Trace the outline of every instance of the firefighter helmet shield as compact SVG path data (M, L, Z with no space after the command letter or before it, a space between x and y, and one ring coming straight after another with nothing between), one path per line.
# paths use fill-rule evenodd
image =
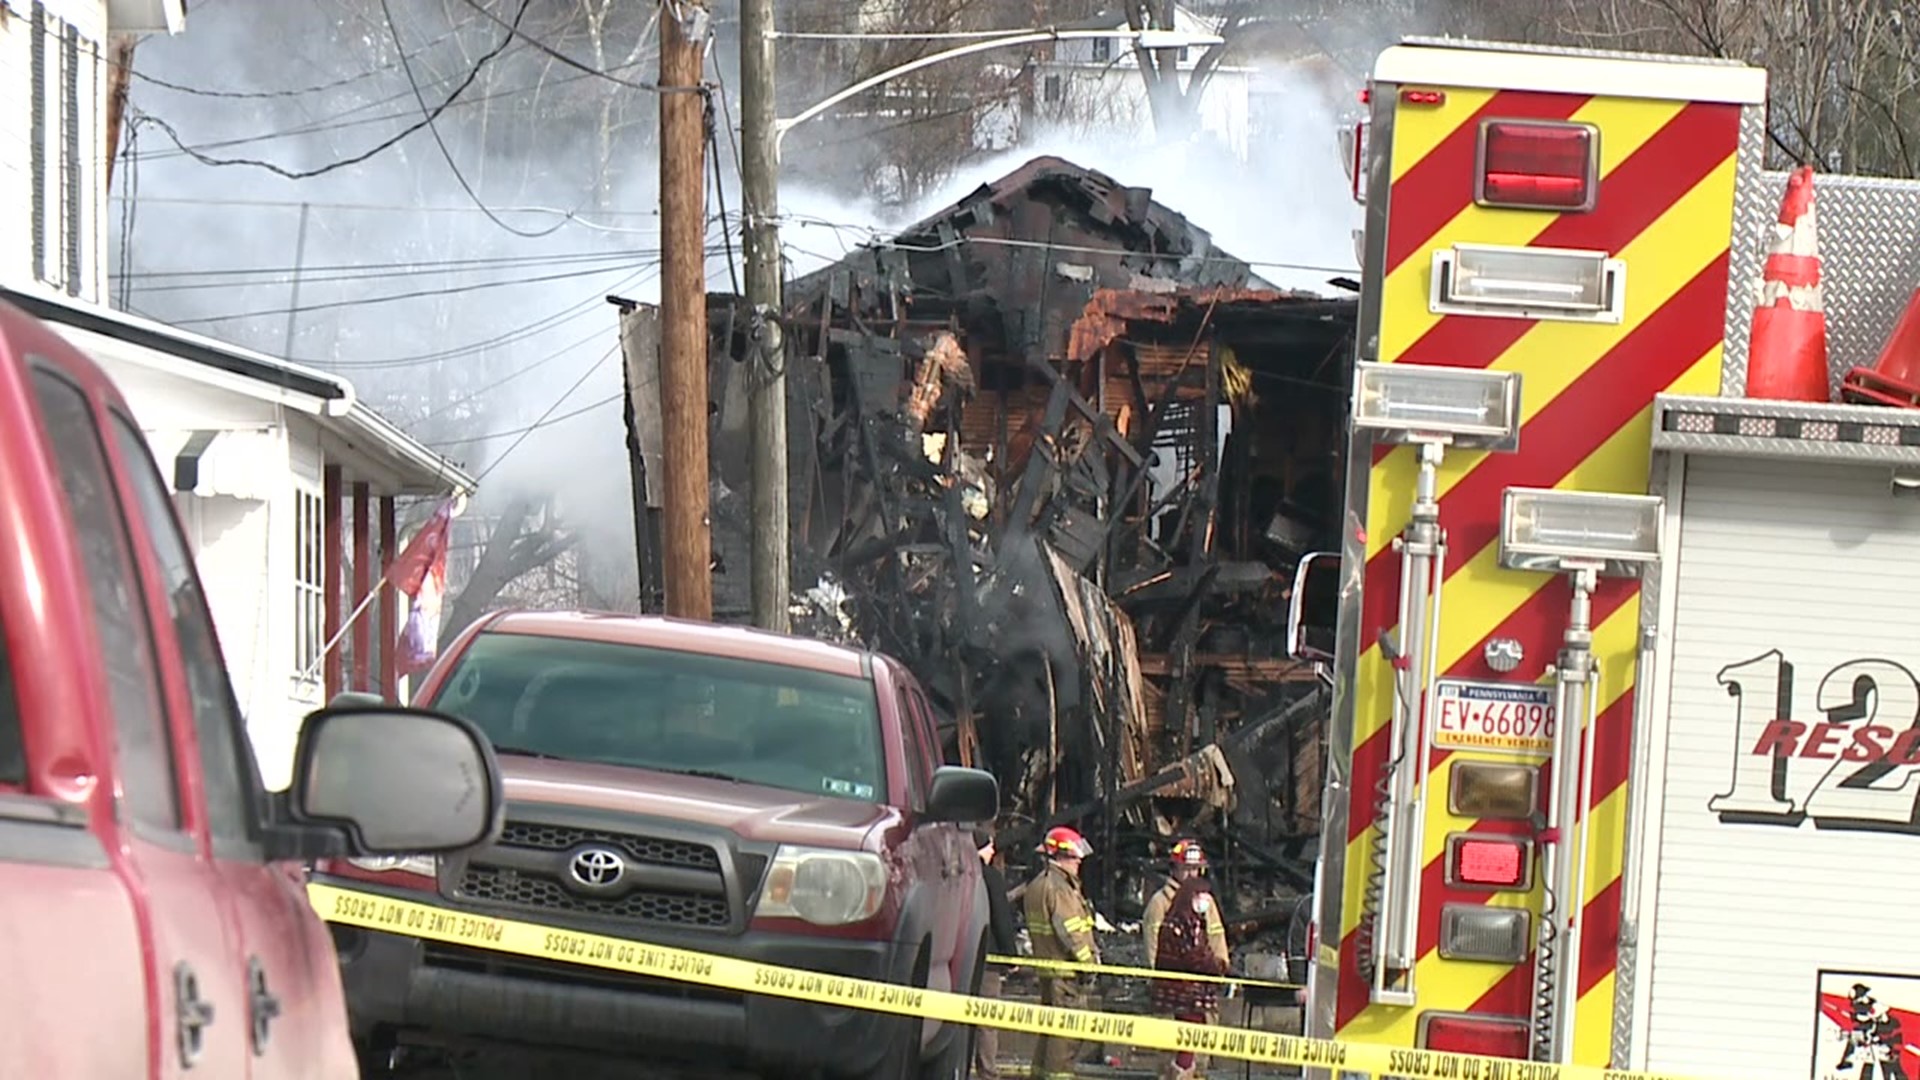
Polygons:
M1204 869L1208 866L1207 858L1199 843L1194 840L1182 840L1175 844L1171 851L1171 861L1174 866Z
M1042 852L1051 858L1085 858L1092 853L1091 847L1081 834L1071 828L1063 826L1051 829L1046 833L1041 846Z

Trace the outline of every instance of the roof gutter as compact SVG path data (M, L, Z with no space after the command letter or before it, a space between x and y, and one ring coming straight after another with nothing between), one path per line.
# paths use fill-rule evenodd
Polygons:
M40 289L0 283L0 297L43 321L65 325L185 359L221 371L321 400L330 412L340 400L351 404L354 395L351 385L341 378L103 306L61 297Z
M433 451L356 398L348 398L344 404L329 401L327 414L344 420L343 427L359 433L386 449L420 474L435 476L453 495L470 495L477 489L477 480L450 459Z

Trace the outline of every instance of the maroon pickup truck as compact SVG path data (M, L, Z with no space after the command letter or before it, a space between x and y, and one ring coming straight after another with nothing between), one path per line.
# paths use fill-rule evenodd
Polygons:
M260 782L191 555L141 431L114 386L97 366L40 322L0 301L0 915L7 977L0 982L4 1075L69 1080L199 1077L269 1080L350 1080L358 1075L332 942L306 898L304 862L319 857L455 849L496 837L503 803L498 767L485 740L464 720L387 707L316 712L303 726L290 795L270 797Z
M987 898L968 824L996 816L998 783L980 770L943 765L932 712L920 687L898 663L881 655L747 629L650 617L519 612L490 616L464 632L425 678L417 700L471 721L488 734L501 757L509 811L499 841L457 856L334 865L356 887L432 890L449 906L771 963L944 990L976 991L986 950ZM354 1028L370 1059L410 1042L599 1051L649 1061L682 1057L772 1073L957 1080L968 1072L972 1029L494 954L370 931L337 932Z

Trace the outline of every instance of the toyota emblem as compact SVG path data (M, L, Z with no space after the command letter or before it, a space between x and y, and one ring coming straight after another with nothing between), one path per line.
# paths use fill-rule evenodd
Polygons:
M594 889L605 889L617 884L624 875L626 867L625 861L619 852L607 847L587 847L577 852L570 861L569 868L572 878L580 885Z

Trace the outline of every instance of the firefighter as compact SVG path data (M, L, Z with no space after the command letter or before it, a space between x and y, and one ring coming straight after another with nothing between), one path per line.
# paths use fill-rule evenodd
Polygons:
M1851 1027L1845 1034L1845 1044L1842 1056L1837 1066L1841 1071L1853 1069L1856 1052L1866 1044L1876 1002L1867 986L1861 983L1854 983L1849 996L1849 1008Z
M1159 932L1169 907L1180 886L1188 877L1205 873L1208 867L1206 856L1198 841L1183 840L1173 845L1169 880L1146 903L1142 928L1148 967L1155 967ZM1224 926L1221 920L1217 904L1212 904L1206 913L1209 942L1217 945L1222 954L1226 951Z
M1170 852L1170 877L1146 904L1142 927L1148 968L1158 968L1160 939L1169 913L1182 889L1191 879L1202 877L1209 866L1204 850L1196 839L1178 841ZM1208 889L1196 898L1193 915L1205 926L1206 953L1219 959L1221 971L1206 973L1227 974L1229 953L1225 931L1217 900ZM1206 1071L1207 1059L1203 1056L1190 1059L1184 1067L1176 1056L1167 1067L1171 1075L1190 1076ZM1220 1021L1217 995L1201 995L1197 1000L1201 1022L1216 1024Z
M1027 887L1022 900L1034 958L1099 963L1092 912L1081 892L1079 873L1083 859L1091 854L1091 847L1078 832L1065 826L1048 830L1039 849L1046 861L1042 869ZM1043 1036L1034 1044L1033 1080L1058 1080L1074 1076L1074 1065L1085 1046L1082 1041ZM1038 972L1041 1004L1076 1009L1084 1003L1084 978L1074 973L1042 968Z
M1909 1080L1903 1062L1905 1043L1902 1026L1884 1003L1874 1003L1872 1016L1867 1033L1869 1058L1862 1072L1862 1080L1874 1080L1877 1063L1881 1080Z

